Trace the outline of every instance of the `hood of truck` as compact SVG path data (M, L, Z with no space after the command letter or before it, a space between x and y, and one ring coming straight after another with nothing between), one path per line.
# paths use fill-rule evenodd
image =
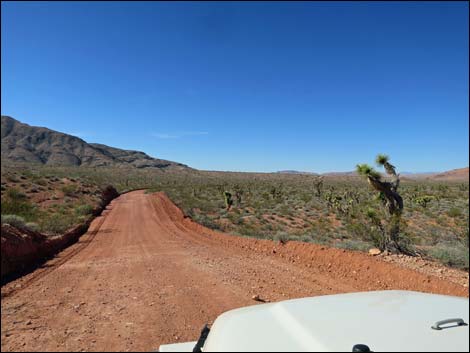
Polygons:
M256 305L226 312L217 318L203 347L203 352L228 351L352 351L354 346L358 344L366 345L373 351L469 351L469 326L448 325L440 331L430 328L438 321L453 318L462 318L467 324L469 319L469 299L465 298L437 295L408 291L378 291L324 296L291 300L269 304Z

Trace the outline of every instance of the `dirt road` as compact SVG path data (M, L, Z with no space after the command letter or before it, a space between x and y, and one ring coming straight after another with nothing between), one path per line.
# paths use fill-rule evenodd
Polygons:
M2 287L1 340L2 351L127 351L134 350L149 351L164 343L196 340L204 323L211 322L221 313L233 308L257 304L251 297L256 294L269 302L292 298L367 290L406 289L464 296L469 295L465 287L395 266L363 254L302 243L290 242L284 245L268 241L243 238L217 233L192 222L162 194L145 194L142 190L122 195L111 203L101 217L97 218L80 241L31 274Z

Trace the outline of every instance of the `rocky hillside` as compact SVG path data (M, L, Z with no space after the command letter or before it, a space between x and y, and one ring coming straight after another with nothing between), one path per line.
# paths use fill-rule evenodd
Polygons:
M105 166L131 166L139 168L156 168L187 169L187 165L161 159L153 158L142 152L119 149L99 144L88 143L77 137L41 127L35 127L20 122L8 116L1 116L1 157L2 161L35 163L60 166L86 166L90 167Z
M462 168L456 169L433 175L429 179L435 180L446 181L469 181L469 167L465 167L467 168Z

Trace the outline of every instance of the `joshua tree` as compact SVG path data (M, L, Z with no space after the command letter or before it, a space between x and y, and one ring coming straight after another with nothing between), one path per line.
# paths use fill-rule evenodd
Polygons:
M237 204L239 207L241 206L243 193L244 193L241 187L237 184L234 186L236 201L237 199Z
M277 188L275 187L277 186L272 186L270 190L270 192L272 196L273 200L282 198L282 184L279 184Z
M230 192L226 191L224 191L224 195L226 210L229 211L233 203L232 196L232 194Z
M313 183L316 191L316 196L321 196L323 185L323 176L318 176L320 177L316 177Z
M410 253L408 249L400 242L400 222L403 209L403 200L397 190L400 182L399 174L396 173L396 167L389 163L389 158L387 155L379 154L376 158L377 165L384 167L386 173L392 177L392 181L386 181L382 180L382 175L367 164L357 164L357 172L366 177L368 182L375 190L379 192L379 197L388 212L388 229L384 233L385 238L381 243L381 250L389 250L389 251Z
M236 196L238 206L241 206L242 200L243 191L241 190L237 190L235 194L235 198Z
M328 208L331 208L333 204L333 195L331 191L328 191L324 196L325 201L327 202Z

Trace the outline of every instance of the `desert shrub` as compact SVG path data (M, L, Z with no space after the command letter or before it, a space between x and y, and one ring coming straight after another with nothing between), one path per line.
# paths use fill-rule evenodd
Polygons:
M1 213L7 215L17 215L22 217L27 220L35 220L36 216L37 216L36 207L29 201L24 193L22 193L15 189L8 189L5 194L5 195L1 200Z
M208 217L204 215L199 215L199 214L195 216L194 220L200 224L208 228L215 230L220 230L220 225L216 223L211 219Z
M65 185L61 187L61 191L67 196L74 196L76 193L78 189L77 185L71 184L67 185Z
M312 237L310 235L304 234L305 235L301 235L298 240L302 242L312 242Z
M459 208L453 207L446 213L451 217L460 217L462 214L461 210Z
M23 217L13 214L2 214L1 217L1 223L4 224L8 224L15 227L20 228L24 228L25 226L25 220Z
M431 257L448 266L455 267L467 270L469 269L469 248L460 243L452 244L446 244L441 243L434 247L429 250L428 253Z
M29 222L25 224L25 227L33 231L38 231L39 229L39 225L37 223L33 222Z
M290 239L289 233L281 231L279 232L278 232L274 235L273 240L277 241L286 242Z
M10 188L6 191L6 195L5 196L12 200L17 201L23 201L27 199L27 195L15 188Z
M243 223L243 224L238 226L236 230L236 234L247 236L251 236L257 238L264 238L265 236L259 232L259 230L255 228L252 224Z
M13 183L19 182L19 180L16 175L13 174L13 175L10 174L6 176L6 179L11 182L15 182Z
M46 186L47 184L47 180L40 178L42 179L38 179L36 182L36 184L43 186Z
M242 225L244 222L246 218L244 217L239 217L234 220L233 221L234 224L237 225Z
M59 213L55 213L41 219L40 226L41 231L54 234L59 234L63 233L72 227L77 220L73 217L67 215Z
M335 244L335 247L342 249L358 251L366 251L371 248L371 244L367 242L362 241L358 240L346 239L342 241Z
M83 204L85 205L80 205L75 208L75 213L80 216L83 215L87 215L92 213L93 209L93 207L92 206L88 204Z

